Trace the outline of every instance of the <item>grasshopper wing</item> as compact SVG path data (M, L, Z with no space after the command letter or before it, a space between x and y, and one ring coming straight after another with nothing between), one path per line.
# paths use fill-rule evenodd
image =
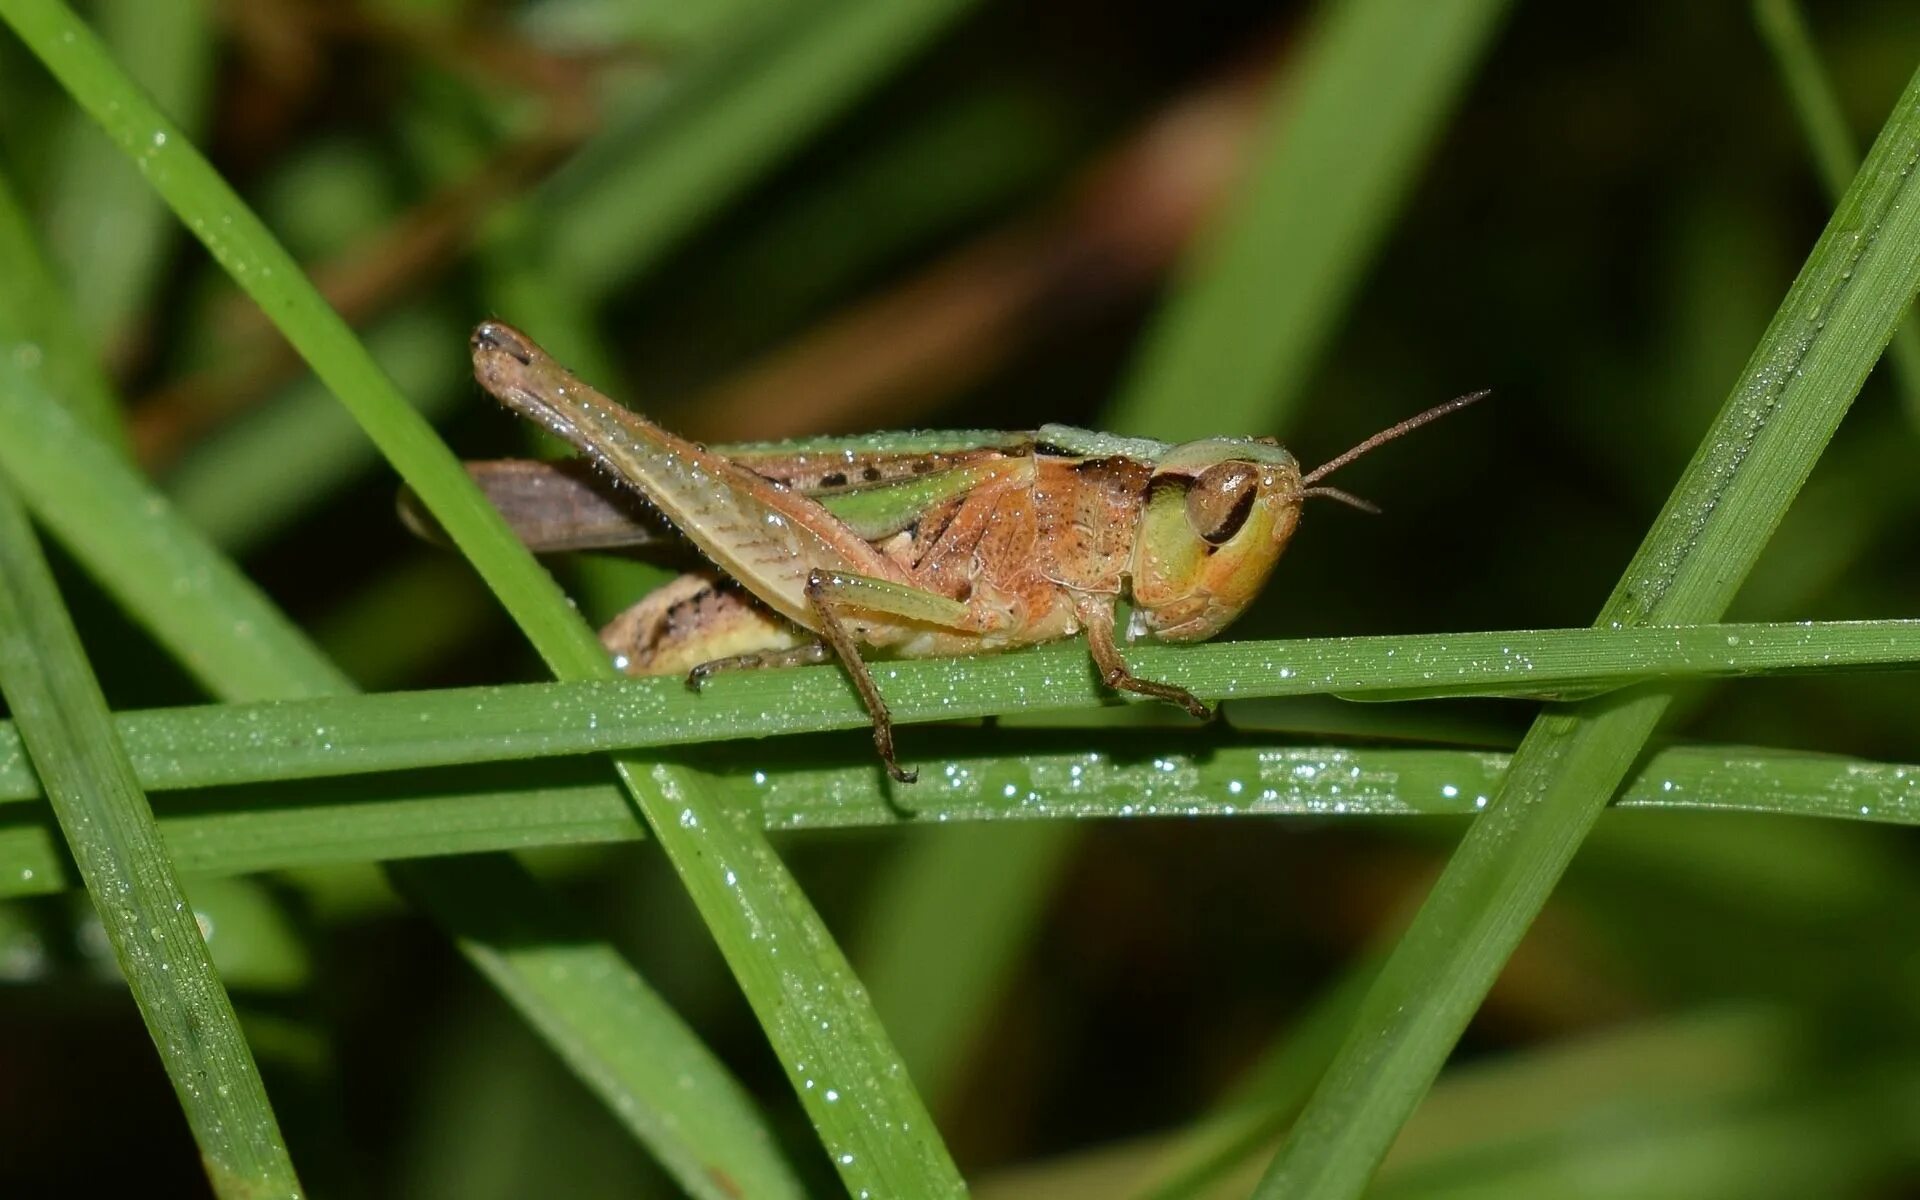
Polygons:
M666 558L687 558L692 548L663 519L630 494L624 496L598 474L594 465L583 459L560 460L504 459L465 462L469 475L529 549L540 554L602 550L622 550ZM439 524L409 488L402 488L397 503L402 520L414 534L442 545L449 542Z
M692 547L664 518L600 471L592 461L577 458L553 461L522 459L481 460L464 463L468 473L525 544L536 553L587 551L628 551L647 558L678 559L692 553ZM924 512L998 477L1011 455L984 452L942 467L936 459L925 473L893 471L877 482L842 484L818 481L819 467L808 470L817 482L805 487L777 469L790 460L772 460L766 470L753 458L743 463L756 473L812 497L861 539L876 543L910 527ZM438 524L409 489L402 488L398 503L401 519L414 534L443 545L448 541ZM732 459L732 454L716 450L710 452Z

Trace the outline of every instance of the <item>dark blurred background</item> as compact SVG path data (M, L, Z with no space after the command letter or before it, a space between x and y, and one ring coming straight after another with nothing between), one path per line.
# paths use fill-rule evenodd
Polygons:
M715 110L760 41L800 36L804 15L605 0L108 1L87 9L466 457L526 452L526 431L477 392L464 367L465 330L490 314L526 327L590 377L672 428L711 441L905 427L1105 426L1181 257L1264 136L1261 117L1311 41L1312 5L974 4L957 10L696 210L603 245L597 234L655 202L643 173L650 105ZM1490 387L1496 398L1377 454L1339 478L1386 514L1312 509L1266 597L1230 636L1273 637L1582 625L1591 622L1831 211L1779 73L1746 3L1513 4L1344 293L1281 425L1205 431L1277 435L1309 465L1449 395ZM1889 1086L1882 1068L1915 1058L1912 841L1902 830L1702 815L1609 816L1481 1014L1398 1175L1390 1163L1381 1194L1523 1195L1536 1162L1598 1162L1594 1195L1893 1195L1912 1182L1914 1074ZM981 1195L1116 1195L1152 1135L1187 1124L1235 1086L1280 1032L1321 1006L1432 878L1460 826L1407 819L954 828L790 836L779 843L859 966L885 942L890 903L922 872L970 869L1000 924L961 1055L927 1098ZM392 517L395 480L275 334L11 39L0 35L0 157L122 390L141 461L368 688L408 688L540 678L538 663L460 560L411 540ZM245 933L221 951L305 1178L321 1195L670 1195L658 1171L432 929L391 897L371 867L192 886ZM110 1106L127 1177L153 1196L204 1192L185 1125L79 897L0 907L0 1188L55 1195L75 1164L104 1154L87 1116ZM1916 583L1915 399L1878 371L1735 611L1762 620L1909 616ZM541 871L609 933L767 1103L826 1193L834 1188L759 1032L658 853L648 844L536 856ZM1851 674L1702 687L1677 706L1672 736L1916 760L1910 678ZM1862 146L1920 61L1920 6L1867 0L1809 5L1811 33ZM1298 735L1511 744L1532 707L1489 702L1363 708L1332 700L1250 706L1235 721ZM71 569L62 577L116 708L196 702L194 687ZM1617 1068L1628 1081L1600 1112L1493 1147L1497 1132ZM624 563L557 566L590 613L610 616L645 576ZM1204 426L1209 396L1192 395L1180 420Z

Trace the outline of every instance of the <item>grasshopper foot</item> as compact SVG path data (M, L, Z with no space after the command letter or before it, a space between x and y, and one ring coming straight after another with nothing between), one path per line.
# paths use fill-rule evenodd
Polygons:
M905 784L917 783L918 771L902 768L898 762L892 744L891 723L875 723L874 731L876 747L889 775L894 781Z
M1102 672L1102 681L1109 688L1147 696L1177 705L1200 721L1211 721L1216 711L1185 689L1175 685L1142 679L1133 675L1123 667L1110 667Z

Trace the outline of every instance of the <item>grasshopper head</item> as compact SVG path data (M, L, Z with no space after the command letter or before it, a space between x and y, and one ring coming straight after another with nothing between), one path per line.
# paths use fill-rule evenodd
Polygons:
M1130 568L1133 614L1128 637L1150 635L1165 641L1197 641L1212 637L1236 619L1259 592L1296 527L1305 490L1299 465L1290 453L1271 443L1241 439L1217 439L1180 445L1157 462L1137 531Z
M1458 397L1385 429L1304 475L1292 455L1268 439L1218 439L1182 444L1158 459L1137 531L1130 565L1132 614L1128 638L1150 635L1166 641L1197 641L1212 637L1237 618L1259 592L1298 523L1302 503L1307 497L1325 496L1374 513L1373 505L1319 482L1361 456L1420 427L1477 402L1490 393L1482 391Z

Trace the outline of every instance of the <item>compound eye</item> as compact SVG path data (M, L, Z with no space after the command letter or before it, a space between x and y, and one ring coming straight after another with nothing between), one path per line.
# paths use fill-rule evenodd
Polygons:
M1194 479L1186 498L1187 517L1194 532L1207 544L1217 546L1226 543L1244 526L1252 510L1259 488L1259 470L1251 463L1228 461L1211 466Z

